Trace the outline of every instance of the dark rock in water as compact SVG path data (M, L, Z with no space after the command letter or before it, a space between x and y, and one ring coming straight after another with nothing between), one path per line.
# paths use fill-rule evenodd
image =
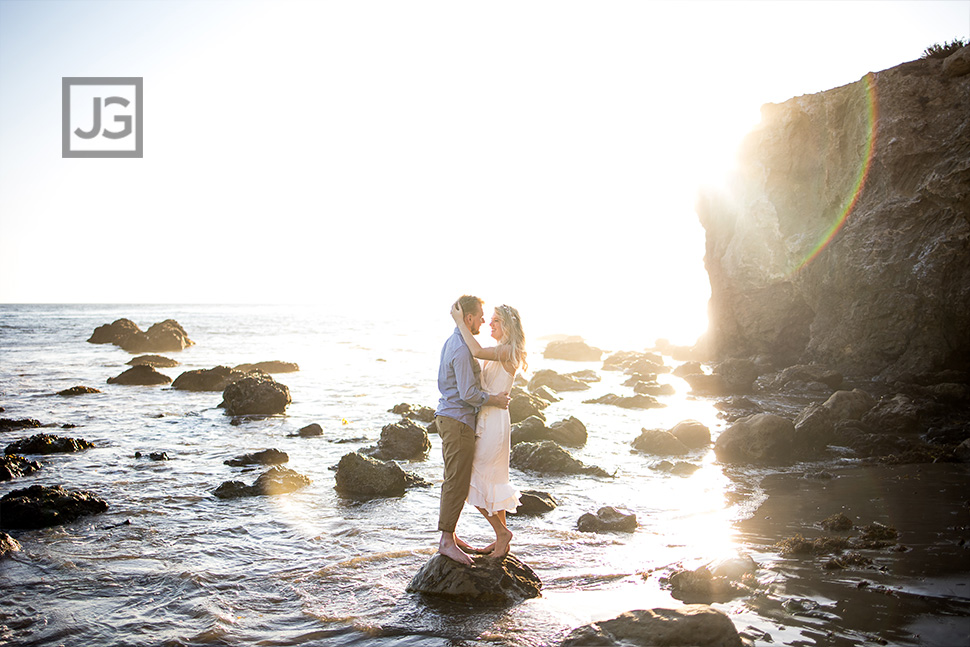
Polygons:
M15 442L5 448L5 454L46 454L75 452L94 447L93 443L85 440L65 437L61 437L49 434L37 434Z
M414 420L425 423L429 423L433 422L435 414L435 410L431 407L420 405L416 405L405 403L401 403L393 407L389 412Z
M776 374L766 377L766 381L762 386L762 391L773 392L789 390L797 390L801 392L812 390L812 385L822 385L827 393L840 387L843 382L843 375L836 371L831 370L824 366L799 364L784 369Z
M655 353L648 353L633 351L618 351L604 359L602 370L614 370L625 371L641 360L645 360L657 366L663 366L663 358L659 355Z
M634 393L652 396L668 395L672 395L676 393L674 387L670 384L661 384L654 381L649 382L637 381L634 385Z
M251 487L239 481L226 481L212 492L216 497L225 499L254 496L268 496L289 493L307 486L312 482L309 478L290 469L278 466L274 466L259 476Z
M851 519L842 513L837 513L823 520L820 524L822 528L830 532L847 531L853 529L853 524Z
M153 325L143 333L138 326L128 319L119 319L112 323L101 326L96 329L88 341L95 344L110 343L119 346L128 352L141 353L179 351L193 344L180 324L174 320L170 319Z
M228 385L223 392L223 401L219 406L226 409L226 414L231 416L248 415L270 415L283 413L287 405L291 403L291 397L288 387L275 381L271 377L259 374L251 374Z
M46 486L34 485L29 488L14 490L0 498L0 527L31 529L47 527L71 522L85 515L100 513L108 509L108 505L104 500L90 492L66 490L61 486Z
M953 124L964 124L970 99L970 78L946 78L941 60L928 58L908 62L834 89L762 107L762 123L742 143L737 172L725 190L700 197L696 207L707 238L705 261L711 283L709 346L718 357L768 355L786 363L817 361L854 376L893 376L967 365L970 351L970 248L967 244L967 134ZM872 114L873 89L878 88L878 138Z
M610 477L611 475L601 468L594 466L587 466L572 456L563 448L552 441L547 440L537 443L531 443L525 442L517 444L511 450L510 464L517 469L550 474L587 474L597 476Z
M510 554L500 560L476 555L472 566L462 565L440 554L436 554L424 565L412 579L407 588L408 592L424 594L463 605L491 607L503 607L515 605L527 599L540 597L542 584L538 576L526 565Z
M339 492L350 495L373 496L401 496L409 486L424 484L421 478L406 472L393 461L383 461L356 453L348 453L341 458L336 469L336 488Z
M794 425L787 419L771 414L756 414L739 420L721 434L715 444L715 453L719 461L733 463L779 464L788 462L792 455L794 436Z
M125 371L116 377L108 378L107 383L111 384L130 385L157 385L170 383L172 379L155 370L152 366L144 365L139 365Z
M71 396L101 393L101 391L95 388L81 385L79 385L57 392L57 395L64 396Z
M831 443L834 438L835 418L831 410L820 404L812 404L805 408L794 421L794 436L793 440L795 452L808 453L816 452Z
M683 378L687 375L696 374L703 374L703 369L701 363L696 361L688 361L675 368L672 372L673 375Z
M649 467L651 469L663 472L668 472L675 475L682 476L688 476L700 469L700 466L684 461L679 461L674 463L664 460Z
M582 532L593 532L597 533L612 532L634 532L638 526L636 515L632 513L623 511L611 506L604 506L599 509L595 515L591 513L585 513L578 519L577 528Z
M753 360L732 358L722 361L714 368L714 374L721 376L726 394L745 394L751 392L752 386L759 375L759 371Z
M29 460L22 456L14 454L6 454L0 457L0 481L6 481L33 473L41 468L41 464L36 461Z
M613 619L583 626L570 633L559 647L613 646L632 645L650 647L743 647L744 643L729 617L724 613L705 605L688 605L675 609L656 608L651 610L635 610L624 613Z
M667 580L671 588L672 597L688 604L707 604L727 602L737 597L750 594L757 585L754 575L758 566L749 555L728 559L702 566L694 570L683 570L673 573Z
M0 432L4 432L9 431L27 428L36 428L44 426L40 422L34 419L8 419L4 418L0 420Z
M543 353L543 357L547 359L556 359L576 361L598 361L602 358L603 350L590 346L583 341L574 341L564 340L562 341L553 341L549 342Z
M400 422L389 424L383 427L377 446L363 451L365 454L381 460L417 460L426 458L431 448L431 444L426 428L407 418L403 418Z
M525 490L520 493L520 506L512 514L526 516L535 516L547 513L558 507L558 502L549 493L533 490Z
M548 402L517 387L513 389L508 409L510 416L511 424L516 424L530 417L534 416L544 421L545 417L542 411L548 406Z
M568 373L567 376L586 383L596 383L601 381L600 377L593 369L584 369L584 370Z
M587 390L591 387L584 382L568 376L560 374L550 369L543 369L535 372L528 385L528 389L533 392L541 386L545 386L556 392L563 391L572 391Z
M543 386L539 386L534 390L532 394L542 400L544 403L541 408L545 408L548 404L561 401L561 398L556 395L549 387Z
M865 414L862 419L864 423L878 432L886 432L902 434L909 434L919 432L921 428L919 423L920 409L908 396L897 394L893 396L887 396L879 400L874 407Z
M841 390L834 393L821 405L830 410L835 418L836 422L844 420L861 420L866 413L875 406L876 400L866 392L859 389L849 391Z
M218 366L211 369L197 369L184 372L175 379L172 384L173 389L193 391L222 391L233 382L244 377L245 373L230 368L226 366Z
M698 449L706 447L711 444L711 434L709 429L706 425L695 420L685 420L678 423L670 430L670 434L690 449Z
M535 416L531 416L520 423L513 426L511 434L511 444L514 445L525 442L537 443L546 440L550 440L560 445L579 447L585 445L589 434L584 424L574 417L559 421L547 427L542 420Z
M255 371L260 371L268 374L294 372L298 372L300 370L297 363L274 360L275 361L266 361L254 363L240 364L232 369L242 373L247 373Z
M679 456L689 453L689 448L669 432L663 430L655 429L649 430L643 429L641 434L632 443L633 447L639 451L651 454L663 456Z
M15 539L6 533L4 532L0 532L0 559L6 557L9 553L19 551L22 549L21 544Z
M512 425L510 437L510 444L514 445L525 442L530 442L535 443L550 439L550 430L545 424L544 419L537 416L531 416L518 423Z
M286 452L273 448L269 448L257 452L245 454L232 459L224 460L224 464L232 466L241 466L257 464L260 465L277 465L288 462L289 458Z
M729 394L727 387L722 376L714 374L708 374L699 373L684 375L683 379L688 382L691 388L691 392L698 395L720 396Z
M134 455L136 459L146 457L153 461L166 461L171 460L166 452L152 452L146 455L139 451L136 451Z
M639 409L662 408L666 406L658 401L655 397L639 394L632 396L620 396L610 393L599 398L584 401L585 404L606 404L629 409Z
M301 437L315 437L323 435L323 430L321 426L317 423L312 423L306 426L305 426L298 430L298 435Z
M178 361L159 355L141 355L130 360L127 364L131 366L146 365L158 368L172 368L181 365Z

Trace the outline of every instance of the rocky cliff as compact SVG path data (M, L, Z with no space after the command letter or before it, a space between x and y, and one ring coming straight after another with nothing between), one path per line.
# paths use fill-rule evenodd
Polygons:
M706 231L706 263L712 290L707 347L716 358L762 356L780 365L817 361L850 375L888 378L952 368L966 369L970 363L970 76L949 60L921 59L864 77L854 84L762 107L762 123L742 142L738 168L722 190L706 190L698 199L697 212ZM970 61L969 47L953 55Z

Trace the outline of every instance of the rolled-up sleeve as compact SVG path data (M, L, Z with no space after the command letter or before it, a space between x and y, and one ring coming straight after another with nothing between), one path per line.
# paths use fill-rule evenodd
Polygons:
M488 401L489 395L480 388L479 381L471 364L474 360L466 348L464 352L455 353L453 363L460 399L476 408L481 408Z

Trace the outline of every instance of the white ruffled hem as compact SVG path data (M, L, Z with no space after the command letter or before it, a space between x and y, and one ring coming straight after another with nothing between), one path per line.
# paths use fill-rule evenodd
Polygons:
M520 492L509 483L492 485L485 488L488 492L483 492L481 488L472 483L466 501L473 506L484 509L491 516L500 511L514 512L520 506Z

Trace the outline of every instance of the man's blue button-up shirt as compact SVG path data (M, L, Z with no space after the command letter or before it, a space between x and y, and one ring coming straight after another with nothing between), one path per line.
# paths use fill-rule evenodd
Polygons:
M456 326L453 335L448 338L442 348L438 376L438 386L441 396L435 415L451 417L474 429L476 425L476 417L480 408L488 401L489 395L482 390L480 379L481 368L472 355Z

